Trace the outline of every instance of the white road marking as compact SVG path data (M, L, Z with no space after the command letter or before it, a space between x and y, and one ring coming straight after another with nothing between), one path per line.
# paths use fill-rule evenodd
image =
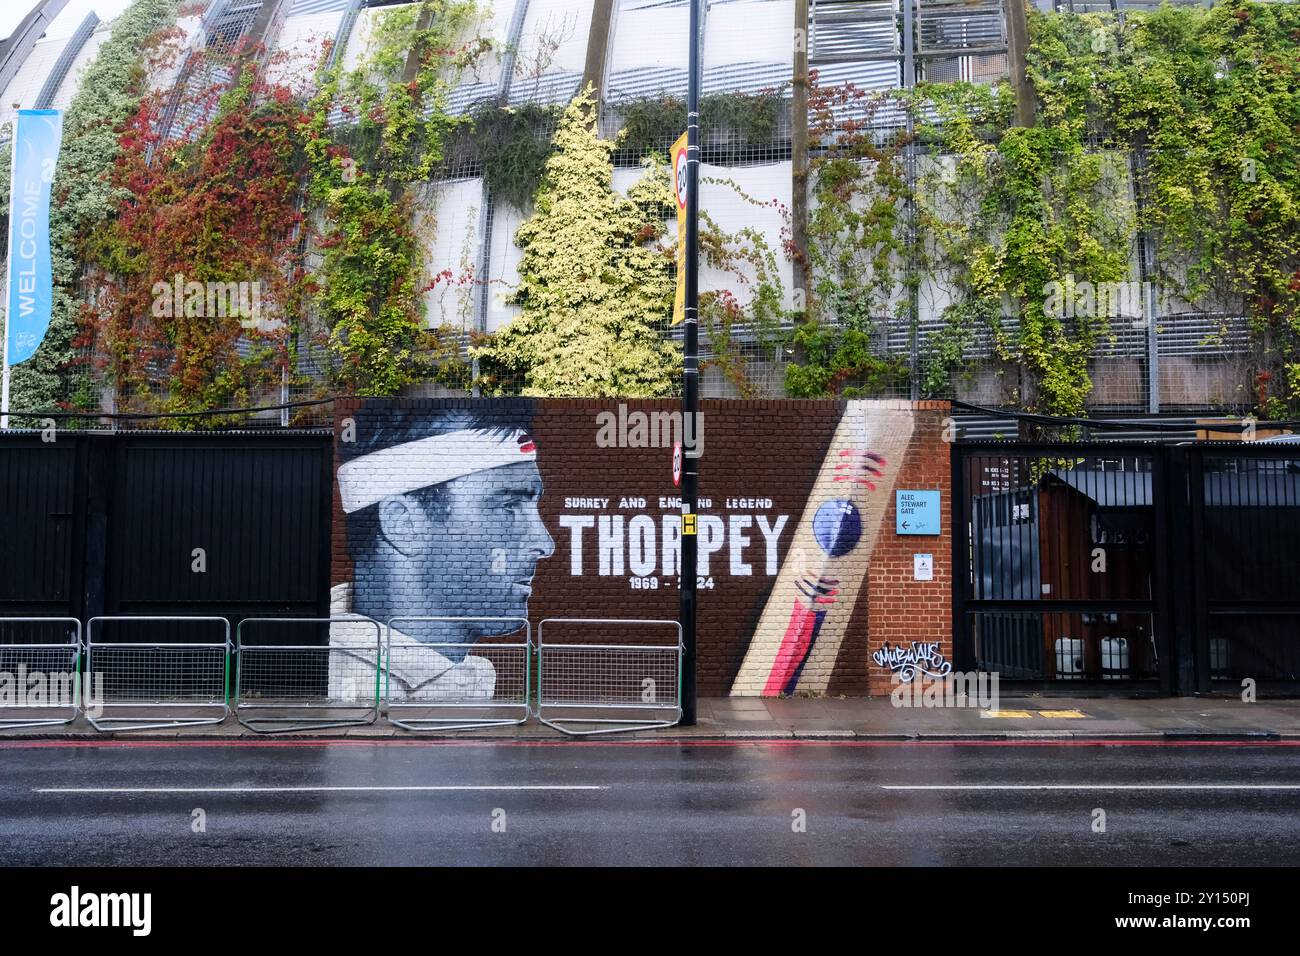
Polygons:
M210 794L348 792L434 792L519 791L608 791L608 786L584 785L410 785L406 786L335 786L239 787L97 787L33 788L33 792L44 794Z
M1229 790L1237 791L1268 790L1280 790L1285 791L1300 790L1300 784L973 784L969 785L881 785L881 789L903 791L1026 791L1041 790L1078 791L1107 790L1120 791L1126 790L1139 791L1167 790L1172 791Z

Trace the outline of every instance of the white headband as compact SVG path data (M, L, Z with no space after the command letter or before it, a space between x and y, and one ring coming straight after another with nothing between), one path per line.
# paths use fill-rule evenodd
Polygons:
M467 429L433 436L375 451L339 466L337 477L344 512L349 514L374 504L391 495L402 494L479 472L511 464L536 461L535 444L525 431L518 430L504 438L479 430Z

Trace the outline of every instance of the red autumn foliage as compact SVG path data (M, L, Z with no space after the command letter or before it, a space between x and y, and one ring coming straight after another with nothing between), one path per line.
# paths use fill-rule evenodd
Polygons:
M211 408L254 400L278 379L288 360L289 334L304 289L298 239L301 220L296 201L303 160L298 134L303 109L288 89L267 82L264 68L250 58L214 75L238 78L191 85L180 104L168 103L162 94L147 97L119 137L124 151L111 180L125 194L116 216L91 240L96 292L85 335L125 407ZM230 314L235 304L245 306L244 314Z

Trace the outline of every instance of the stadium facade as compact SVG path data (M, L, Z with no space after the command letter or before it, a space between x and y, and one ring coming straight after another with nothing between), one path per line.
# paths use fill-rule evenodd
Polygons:
M638 103L678 101L686 92L687 0L495 0L477 27L496 51L462 75L446 107L454 115L489 108L535 112L543 126L588 83L599 91L601 135L614 136ZM705 130L702 207L722 231L756 230L780 249L793 197L792 153L802 118L793 115L792 83L800 50L797 0L711 0L704 26L703 94L764 101L765 123L734 121ZM1259 366L1244 309L1232 302L1157 300L1148 287L1149 255L1139 236L1131 248L1129 276L1109 291L1111 330L1090 357L1089 411L1112 414L1244 412L1254 407L1253 377ZM922 81L996 84L1008 77L1012 41L1001 0L808 0L807 61L821 85L848 84L869 92L903 89ZM493 190L475 156L452 148L421 198L417 222L428 276L473 274L471 283L428 283L424 305L428 326L456 329L460 346L506 327L519 313L508 294L516 285L521 254L513 235L532 210ZM256 43L281 82L309 88L323 49L349 66L362 62L381 17L398 5L377 0L209 0L182 8L178 24L187 50ZM1029 387L1016 363L1000 356L988 335L962 343L961 371L943 396L924 395L917 371L951 301L942 282L924 274L910 287L901 281L871 322L871 348L911 372L875 389L888 397L953 397L994 407L1024 404ZM114 25L91 15L53 39L42 35L67 0L45 0L25 19L0 52L0 124L12 120L16 108L67 107ZM783 342L740 327L733 337L745 354L755 395L779 397L790 354ZM614 187L625 190L642 174L636 149L615 151ZM886 135L910 121L901 111L877 108L856 118ZM195 81L184 55L152 83L179 88ZM1113 156L1117 202L1133 201L1128 157ZM714 366L705 381L705 396L735 397L738 388ZM735 277L710 266L702 270L701 290L736 288ZM1125 11L1129 4L1056 2L1058 12ZM790 296L798 285L790 257L779 256L779 286ZM1014 332L1017 316L1008 309L1001 326ZM945 157L928 156L916 162L942 166ZM852 106L839 108L838 119L853 120ZM1052 10L1052 0L1034 0L1040 9Z

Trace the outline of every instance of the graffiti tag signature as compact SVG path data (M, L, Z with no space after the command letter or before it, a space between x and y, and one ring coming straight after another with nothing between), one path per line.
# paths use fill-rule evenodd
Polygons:
M873 653L872 659L878 666L885 667L898 674L901 681L905 683L911 682L918 673L933 677L943 677L952 671L952 663L946 660L939 648L938 642L911 642L910 648L899 646L891 647L887 644Z

